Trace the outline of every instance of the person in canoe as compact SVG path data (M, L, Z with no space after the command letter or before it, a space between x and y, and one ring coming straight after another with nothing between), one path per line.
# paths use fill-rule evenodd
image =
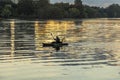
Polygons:
M52 47L56 49L56 51L59 51L61 47L66 46L68 46L68 43L64 43L63 41L65 38L65 37L62 39L59 38L59 36L54 37L52 34L51 32L51 34L52 36L54 41L50 43L43 43L43 47Z

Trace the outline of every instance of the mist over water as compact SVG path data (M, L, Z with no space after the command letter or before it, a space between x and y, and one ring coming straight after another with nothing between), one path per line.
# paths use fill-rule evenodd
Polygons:
M34 80L32 79L39 80L85 80L119 80L120 78L120 24L120 20L118 19L100 19L78 20L58 20L38 21L34 21L18 20L12 19L14 20L4 20L0 21L0 75L0 80L13 80L17 79L22 80ZM51 33L52 33L54 37L59 36L62 40L65 36L64 42L69 43L69 45L67 46L60 47L60 51L56 51L55 48L51 47L44 47L43 48L42 43L50 43L54 41L52 35L51 37Z

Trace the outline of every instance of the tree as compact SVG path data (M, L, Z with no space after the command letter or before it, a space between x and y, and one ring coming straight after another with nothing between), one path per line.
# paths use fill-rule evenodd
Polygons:
M111 17L120 17L120 6L117 4L114 4L110 5L110 6L106 8L108 16Z
M70 8L69 10L69 14L70 18L78 18L80 13L80 11L76 8Z
M52 19L50 18L55 19L63 18L64 17L64 13L61 8L60 8L56 6L50 6L47 12L46 16L48 19Z
M46 15L48 10L50 6L49 0L38 0L34 2L34 4L35 14L37 18L46 18Z
M62 3L55 3L54 6L56 6L62 9L67 10L68 10L70 6L69 3L65 3L61 2Z
M79 16L77 17L82 18L84 17L84 7L81 0L75 0L74 2L75 8L77 8L80 12Z
M21 15L32 15L34 13L34 9L33 2L32 0L19 0L18 7L18 13Z
M2 17L7 18L11 16L12 14L11 10L11 6L9 5L5 5L2 10L1 15Z
M36 6L40 8L42 8L48 6L50 4L49 0L38 0L36 1L37 5Z
M18 15L18 9L17 11L18 7L17 9L17 4L13 3L12 6L12 10L11 8L12 12L12 16L15 17L19 16Z
M86 6L85 7L85 12L87 15L86 14L87 18L94 18L98 17L99 12L98 11L98 10L92 7Z
M75 0L74 3L76 7L81 8L83 7L82 2L81 0Z
M59 8L62 12L61 12L63 16L61 17L68 18L69 16L68 12L70 7L69 3L65 3L61 2L63 3L56 3L52 6L55 6Z
M12 1L10 0L1 0L0 3L0 14L2 12L3 8L7 5L12 5Z

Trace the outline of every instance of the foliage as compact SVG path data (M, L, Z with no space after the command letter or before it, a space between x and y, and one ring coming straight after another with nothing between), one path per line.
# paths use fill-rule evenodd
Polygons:
M50 18L54 19L58 18L56 19L63 18L64 13L62 9L56 6L52 6L50 7L49 8L47 14L46 18L47 17L48 19L52 19Z
M107 8L107 15L110 17L120 17L120 6L117 4L113 4L108 7Z
M80 15L80 11L76 8L70 8L69 11L69 17L74 18L78 18Z
M34 11L34 9L33 5L32 0L20 0L17 6L18 14L21 15L32 15Z
M4 18L14 17L25 18L31 18L48 19L54 19L71 18L80 18L78 19L85 18L97 18L114 17L120 17L120 6L117 4L113 4L105 8L98 7L92 6L92 7L87 5L83 5L81 0L75 0L74 3L75 4L63 3L64 2L60 3L50 4L50 1L48 0L19 0L19 3L17 4L11 2L11 0L7 0L9 1L4 0L3 2L0 2L0 16Z
M11 10L11 6L9 5L5 5L3 8L2 13L1 11L1 16L7 18L11 16L12 14Z
M49 1L47 0L36 0L38 1L34 2L34 8L35 12L34 13L37 18L46 18L46 14L48 10L49 6Z

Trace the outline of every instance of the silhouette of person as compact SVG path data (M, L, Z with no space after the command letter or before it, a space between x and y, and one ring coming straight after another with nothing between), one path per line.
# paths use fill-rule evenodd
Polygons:
M55 40L56 42L57 43L61 43L60 39L57 35Z

